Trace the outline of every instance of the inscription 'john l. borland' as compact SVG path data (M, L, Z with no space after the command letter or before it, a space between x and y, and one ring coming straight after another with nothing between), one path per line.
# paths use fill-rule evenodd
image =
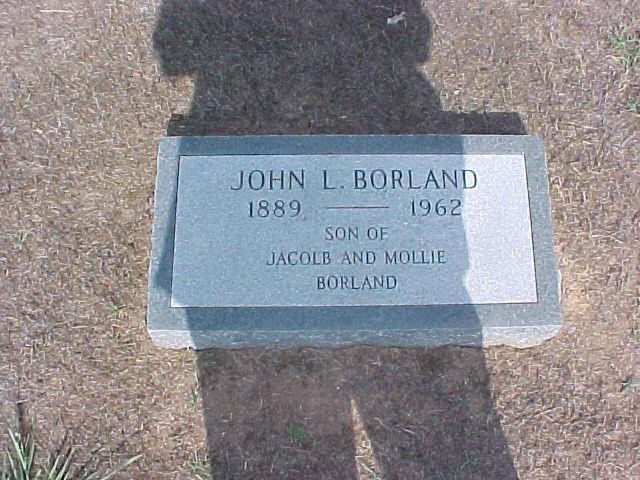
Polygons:
M477 188L477 175L475 171L468 169L432 169L421 171L394 169L354 169L347 182L349 186L355 190L373 189L377 190L392 189L390 190L465 189ZM304 169L295 170L277 169L262 170L255 169L250 171L240 170L229 188L234 191L245 189L256 191L267 190L300 190L305 189L310 174ZM323 168L321 172L322 190L332 190L345 187L344 183L336 183L337 179L333 178L329 170Z

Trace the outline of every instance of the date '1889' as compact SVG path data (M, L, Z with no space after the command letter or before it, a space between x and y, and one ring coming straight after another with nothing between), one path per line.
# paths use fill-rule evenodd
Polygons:
M262 218L274 217L279 218L286 217L295 217L299 215L301 211L301 203L297 200L292 200L287 202L283 200L276 200L272 202L266 200L250 201L249 204L249 217L253 218L257 217Z

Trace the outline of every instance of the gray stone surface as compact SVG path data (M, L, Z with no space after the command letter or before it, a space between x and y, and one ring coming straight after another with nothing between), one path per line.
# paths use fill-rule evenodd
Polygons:
M337 306L527 303L537 300L524 155L292 155L180 156L171 307ZM239 243L238 239L257 239Z
M558 278L554 255L544 154L540 140L529 136L466 136L416 135L402 136L169 137L160 139L148 303L148 330L156 344L169 347L338 346L356 343L395 345L438 345L448 343L479 345L507 344L522 347L534 345L554 335L561 325ZM316 265L289 265L301 260L299 252L316 252ZM337 227L351 227L351 240L336 240ZM284 201L283 217L274 216L277 200ZM401 256L421 263L397 264ZM384 226L384 239L370 239L368 233L379 235ZM347 264L355 256L370 263ZM264 209L258 211L260 201L268 202L268 211Z

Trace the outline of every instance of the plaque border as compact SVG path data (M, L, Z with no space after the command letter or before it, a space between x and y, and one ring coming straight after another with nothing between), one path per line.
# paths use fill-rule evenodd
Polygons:
M223 305L216 306L198 305L174 305L173 293L171 296L171 307L198 308L263 308L296 307L326 307L327 305L318 304L314 305ZM533 291L537 300L525 301L519 301L515 300L496 302L486 302L481 304L514 304L537 303L538 295L537 283L535 281L535 261L532 266L533 268ZM180 155L178 159L178 189L176 199L176 216L178 216L178 206L177 201L180 191L180 171L183 159L192 157L203 158L202 156L190 155ZM376 303L378 304L361 305L339 305L352 307L359 306L421 306L426 306L425 304L411 303ZM527 192L527 213L529 225L531 233L530 238L532 257L533 255L533 228L531 224L531 207ZM470 302L462 303L438 303L435 305L481 305ZM517 157L522 157L524 163L525 171L524 186L527 187L528 183L526 172L526 161L523 155L513 155ZM250 155L242 154L226 155L223 157L240 156L244 157L251 156L262 156L264 155L254 153ZM441 157L449 155L460 155L447 153L448 154L425 154L428 155L435 155ZM173 254L173 270L176 265L175 256L175 244ZM269 158L277 157L284 154L277 155L268 155ZM174 226L174 238L176 234L177 226ZM215 156L207 156L206 158L215 158ZM172 274L172 285L175 280ZM300 156L310 155L308 154L302 154Z

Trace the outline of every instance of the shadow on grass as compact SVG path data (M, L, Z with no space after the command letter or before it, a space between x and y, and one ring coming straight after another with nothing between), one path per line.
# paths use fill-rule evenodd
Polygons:
M517 479L506 443L493 407L482 350L473 348L445 347L434 349L412 348L351 347L338 350L303 349L277 350L209 350L198 353L198 367L214 478L300 478L355 479L360 478L403 479L442 478Z
M493 406L482 349L445 347L435 349L359 346L340 349L279 349L211 350L198 352L198 370L213 478L378 478L382 479L431 478L517 478L516 473ZM478 134L521 134L525 131L517 113L457 113L444 111L434 88L416 69L428 59L431 34L430 22L418 2L314 1L261 2L253 1L167 0L160 6L153 42L164 73L170 76L192 75L195 85L190 111L183 115L173 115L166 131L171 135L312 134L417 134L421 133ZM451 295L467 299L463 279L467 258L459 258L459 276L453 279ZM477 343L481 343L481 326L472 306L468 308L468 319L477 326ZM202 308L187 314L191 326L202 322ZM463 225L452 226L458 238L464 239ZM165 252L172 252L172 245L165 245ZM171 269L170 260L162 266Z

